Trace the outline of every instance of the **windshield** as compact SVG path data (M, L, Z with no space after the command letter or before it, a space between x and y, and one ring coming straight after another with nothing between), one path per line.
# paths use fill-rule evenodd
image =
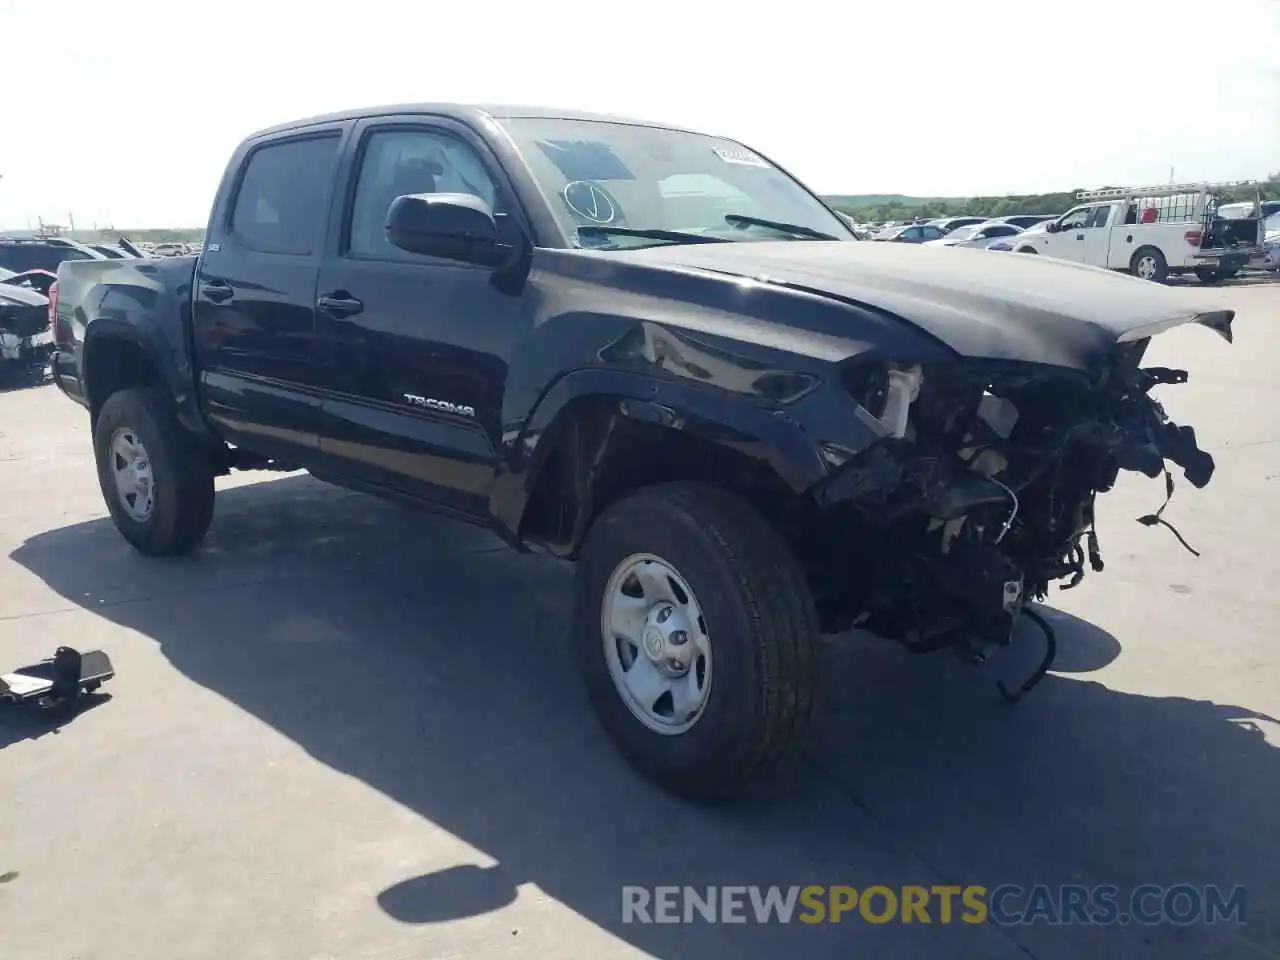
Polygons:
M964 241L972 239L979 229L979 225L970 225L966 226L962 226L950 232L946 236L946 240L957 241Z
M813 239L815 233L843 240L856 240L848 224L796 182L767 161L734 141L691 132L613 122L516 117L499 121L514 140L563 230L578 247L621 249L673 241L652 236L626 236L626 230L688 234L690 239L775 240Z
M1264 222L1264 233L1268 234L1273 232L1280 231L1280 211L1268 217Z

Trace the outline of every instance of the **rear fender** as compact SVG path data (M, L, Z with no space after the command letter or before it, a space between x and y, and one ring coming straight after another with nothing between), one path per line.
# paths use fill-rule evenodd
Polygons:
M102 292L90 319L84 318L84 341L81 348L80 374L92 410L105 399L86 375L95 346L110 340L127 342L139 348L155 372L158 382L165 386L174 400L179 421L187 429L209 440L213 440L199 408L194 360L190 340L191 287L188 268L165 267L162 271L148 263L139 268L131 261L117 261L135 267L134 283L125 282L127 276L122 269L108 282L98 287ZM94 302L91 294L86 300L86 307Z
M135 323L117 317L99 317L86 328L84 342L81 348L80 372L88 406L95 414L109 394L120 387L120 383L86 375L93 368L95 352L125 342L140 352L155 375L155 379L173 397L179 421L188 430L211 439L199 409L188 371L173 355Z

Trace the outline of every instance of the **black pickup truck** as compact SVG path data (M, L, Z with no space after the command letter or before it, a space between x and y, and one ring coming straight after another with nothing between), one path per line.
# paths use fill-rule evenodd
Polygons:
M637 767L668 788L699 797L731 793L797 737L814 705L819 634L858 625L919 650L953 649L976 661L1011 641L1015 620L1056 581L1101 568L1092 504L1124 468L1168 478L1167 459L1200 487L1214 467L1189 430L1172 425L1147 391L1186 373L1139 366L1150 335L1196 321L1231 339L1231 312L1197 307L1191 294L1064 262L857 240L847 222L770 159L729 139L618 118L522 109L417 105L343 113L282 125L248 137L229 162L198 257L64 262L54 292L56 383L90 412L101 489L118 530L141 552L164 556L194 549L212 522L216 476L234 469L302 469L337 484L407 501L491 528L513 545L576 561L573 646L593 702L608 732Z

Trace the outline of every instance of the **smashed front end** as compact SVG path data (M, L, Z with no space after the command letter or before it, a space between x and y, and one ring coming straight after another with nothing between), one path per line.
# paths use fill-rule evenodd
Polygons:
M954 648L977 661L1010 641L1016 620L1030 601L1044 598L1054 582L1073 588L1089 570L1104 569L1094 512L1095 495L1110 490L1122 469L1164 479L1166 498L1173 488L1172 464L1196 488L1209 483L1214 459L1198 447L1193 429L1172 424L1150 391L1157 385L1186 382L1186 371L1139 366L1153 329L1122 337L1102 364L1089 371L1025 362L972 359L917 365L856 361L844 370L844 386L882 436L842 461L816 492L821 521L810 532L822 562L814 578L819 602L835 627L861 626L920 651ZM1230 341L1229 313L1208 324ZM1168 523L1157 513L1139 520L1148 525Z

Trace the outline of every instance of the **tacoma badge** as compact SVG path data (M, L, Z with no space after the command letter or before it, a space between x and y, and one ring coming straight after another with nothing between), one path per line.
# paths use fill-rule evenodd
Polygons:
M447 401L419 396L405 393L403 395L405 400L414 405L468 417L475 417L476 412L473 407L466 405L458 405Z

